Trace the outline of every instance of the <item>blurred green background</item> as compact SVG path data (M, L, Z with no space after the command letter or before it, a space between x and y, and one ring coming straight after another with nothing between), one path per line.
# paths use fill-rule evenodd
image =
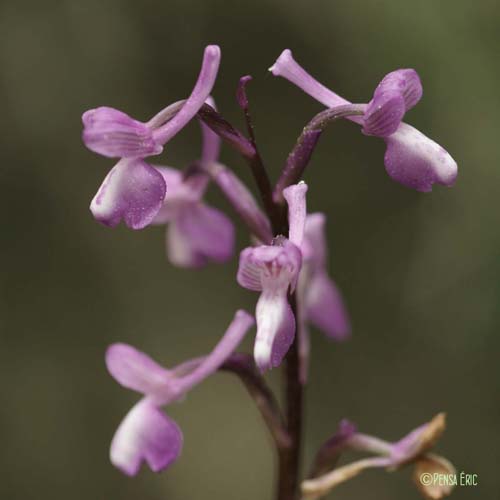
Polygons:
M186 433L182 459L164 474L145 472L130 480L108 464L108 447L115 428L137 397L118 386L104 370L103 355L107 344L117 341L131 342L168 366L211 349L239 306L252 310L257 296L235 285L236 257L226 266L211 266L198 272L175 269L165 261L162 227L134 232L121 227L112 231L94 222L88 210L90 200L113 162L88 152L81 144L81 112L99 105L112 105L144 120L168 103L187 96L197 74L204 45L220 43L224 57L214 94L221 112L233 123L244 126L234 98L238 77L248 73L255 76L249 90L260 148L275 178L304 123L323 108L287 82L272 77L266 70L286 46L319 79L353 101L367 101L384 73L399 67L416 67L424 83L424 98L406 119L447 148L459 163L459 180L453 189L437 187L432 194L415 193L390 181L383 167L384 141L363 136L351 122L337 123L323 135L307 174L310 210L329 214L330 269L344 292L354 322L352 342L336 346L314 331L312 369L307 393L306 462L343 416L354 420L363 431L394 440L442 410L448 412L449 428L437 448L461 470L480 475L477 488L457 488L453 498L499 498L499 327L500 275L499 60L498 3L492 0L267 1L231 2L220 0L147 1L1 1L0 6L1 161L2 267L0 314L1 462L0 498L4 500L271 499L274 459L265 428L241 386L228 374L217 375L192 392L184 402L168 409ZM336 490L331 499L419 499L406 470L399 473L370 472ZM199 132L194 122L165 149L164 162L181 168L199 154ZM222 159L248 180L246 164L225 148ZM208 196L217 207L229 207L213 188ZM278 388L279 373L268 378ZM239 233L240 249L247 237Z

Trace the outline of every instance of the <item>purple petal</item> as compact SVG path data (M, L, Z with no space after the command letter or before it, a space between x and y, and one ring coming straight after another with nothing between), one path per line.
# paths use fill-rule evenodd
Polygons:
M300 248L304 235L306 216L306 194L309 187L303 182L299 183L288 187L283 190L283 195L287 202L288 206L289 234L289 240Z
M180 210L168 228L167 245L169 258L172 263L181 267L198 267L204 265L209 261L224 262L232 257L234 249L234 228L232 223L221 211L200 203L191 204Z
M259 298L256 309L257 331L254 349L254 356L256 364L261 372L274 368L280 365L284 357L288 351L293 341L295 334L295 319L287 298L287 289L283 290L265 290Z
M238 214L248 225L256 236L264 243L271 243L272 237L271 226L269 220L260 208L252 194L244 183L229 169L225 166L219 163L213 163L208 168L211 177L228 199Z
M140 468L142 462L146 462L153 472L159 472L173 463L179 456L181 452L183 441L182 433L177 424L163 413L150 402L143 400L135 405L126 416L118 428L111 443L110 457L112 464L130 476L136 475Z
M434 183L450 186L454 184L457 176L457 164L445 149L408 124L402 123L394 134L385 138L387 145L385 156L385 164L387 172L391 178L400 183L415 190L425 192L431 191Z
M180 396L175 377L166 369L161 366L144 353L127 344L113 344L107 349L106 356L106 365L109 372L118 383L127 388L141 393L148 396L158 404L164 404L176 399Z
M334 282L328 277L326 273L316 273L309 282L305 292L305 306L306 316L309 321L328 336L336 340L344 340L349 337L351 329L348 315L341 294Z
M84 126L83 141L90 150L107 157L117 158L124 157L144 157L159 154L164 149L153 138L151 129L147 125L132 118L121 111L108 107L100 107L83 113L82 120Z
M444 413L438 413L432 420L410 432L410 433L392 445L391 450L391 455L394 465L400 465L404 463L410 462L432 448L444 431L446 427L446 417Z
M256 247L250 247L243 250L240 255L239 266L237 276L237 282L243 287L251 290L258 291L262 290L267 280L279 287L286 288L290 285L294 285L296 279L301 267L302 258L300 250L291 242L287 242L284 246L272 246L264 245Z
M179 200L181 203L185 200L184 192L182 172L174 168L163 166L162 167L154 165L153 167L161 174L165 182L166 186L168 186L162 206L151 223L153 225L164 225L173 220L177 211Z
M96 219L107 226L114 227L123 219L128 227L135 229L141 229L151 223L161 207L166 194L166 185L162 176L151 166L141 160L120 160L107 175L90 205L90 209Z
M203 173L190 175L188 178L185 178L182 171L169 167L155 165L154 167L162 176L168 188L162 207L154 219L152 223L156 225L165 224L175 219L182 210L191 205L197 204L202 197L206 189L208 182L208 176Z
M405 112L404 98L398 91L387 91L383 93L376 94L372 100L368 105L363 118L363 132L368 135L372 135L381 137L385 137L395 132L400 124Z
M421 81L417 72L413 69L399 69L387 74L382 80L375 91L375 97L387 93L396 92L403 96L405 107L405 111L407 111L416 105L422 97L423 91Z
M288 290L294 288L301 268L302 256L299 248L288 240L284 239L274 246L262 246L246 249L241 252L237 280L240 285L251 290L262 290L256 309L257 332L254 350L255 361L260 370L264 371L279 365L293 341L295 333L295 319L287 298Z
M221 55L219 46L211 45L205 48L201 71L191 94L179 112L170 120L165 124L156 130L153 135L156 141L161 144L165 144L181 130L197 113L209 96L214 86L220 62Z
M194 360L195 367L190 373L180 379L179 382L184 393L217 371L220 366L226 361L237 348L250 328L254 325L255 321L253 316L243 310L238 310L223 336L212 351L199 364ZM175 370L179 370L179 366Z
M299 276L296 295L297 301L297 308L296 317L297 327L296 325L297 335L298 353L300 362L299 365L299 381L304 386L307 382L309 369L310 347L310 333L307 321L305 309L304 288L302 285L304 281L304 275L303 268Z
M325 269L326 267L328 249L325 235L326 215L323 213L318 212L307 215L305 225L304 240L301 249L303 254L304 260L312 264L313 269Z
M269 70L275 76L283 77L300 88L306 93L326 106L326 107L331 108L341 105L350 103L323 85L315 79L303 68L294 60L292 53L289 49L285 49L281 54L274 64Z

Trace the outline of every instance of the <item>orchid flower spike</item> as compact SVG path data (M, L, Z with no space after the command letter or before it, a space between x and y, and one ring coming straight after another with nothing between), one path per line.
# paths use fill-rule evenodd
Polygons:
M316 499L322 497L333 488L357 475L364 470L372 468L384 468L390 471L398 469L409 464L415 464L413 480L425 498L437 500L451 494L452 485L433 482L428 485L421 481L422 474L427 474L431 476L435 473L446 475L455 473L455 469L449 460L429 452L446 428L445 414L440 413L430 421L414 430L397 442L388 442L373 436L366 435L358 432L353 424L345 420L341 422L338 432L321 447L316 457L313 473L313 478L302 482L302 491L305 499ZM361 459L340 467L336 468L325 474L325 470L331 469L335 464L341 453L349 450L370 453L371 457Z
M114 227L122 220L132 229L141 229L150 224L162 206L167 187L163 176L149 164L143 161L143 158L161 153L164 145L189 123L209 96L214 85L220 61L220 49L216 46L208 46L205 50L201 71L191 95L183 103L175 103L167 107L146 123L142 123L115 109L107 107L96 108L83 114L83 141L89 149L106 157L121 158L106 177L92 201L90 207L95 219L107 226Z
M431 191L434 183L450 186L455 182L457 175L457 164L447 151L413 127L401 121L405 113L419 101L422 95L422 87L417 73L411 69L400 69L385 76L376 89L373 97L366 107L364 117L352 116L349 119L360 124L364 133L381 137L385 140L387 147L384 161L387 173L394 180L406 186L422 192ZM296 85L312 97L330 109L351 103L320 83L295 61L291 50L285 49L270 69L273 75L283 77Z
M273 239L272 244L246 248L241 252L237 280L242 287L261 292L256 307L257 332L254 348L255 363L262 372L280 365L294 339L296 326L295 318L288 300L288 293L295 290L302 263L302 254L300 248L303 240L306 215L306 199L307 185L302 182L284 189L284 195L288 205L289 237L279 236Z
M350 335L351 330L349 317L340 291L333 280L329 277L327 268L328 250L325 232L326 216L322 213L308 214L305 223L305 229L304 240L301 248L303 259L302 267L299 276L297 290L299 312L298 316L301 323L299 330L299 354L301 358L301 383L305 383L307 378L309 351L309 332L308 323L312 324L332 339L338 341L346 340Z
M202 200L208 184L208 175L201 170L187 176L181 171L168 167L156 167L157 171L162 175L169 189L162 206L152 224L167 224L166 243L167 255L171 263L179 267L196 268L203 266L210 261L219 262L224 262L231 258L234 252L235 231L231 220L222 212L205 204ZM220 138L201 121L202 139L202 152L200 161L202 165L209 165L217 161L220 147ZM210 98L206 102L214 107L214 100Z
M153 472L157 472L171 465L180 455L184 437L176 422L162 412L160 408L182 398L190 390L216 371L236 349L249 329L254 323L254 317L240 309L235 315L225 334L210 354L204 357L187 361L170 370L161 366L145 354L126 344L112 344L106 352L106 364L109 372L118 383L127 388L140 393L144 396L129 412L119 426L111 443L110 454L111 463L131 477L136 475L142 463L146 462Z

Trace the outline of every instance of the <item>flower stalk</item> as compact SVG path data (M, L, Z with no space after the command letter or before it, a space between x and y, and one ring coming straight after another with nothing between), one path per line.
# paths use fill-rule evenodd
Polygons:
M221 365L220 370L229 372L235 374L241 380L261 414L275 443L278 450L285 450L291 448L291 438L287 430L281 411L273 393L267 385L262 377L255 368L255 364L252 357L247 354L238 353L233 355Z
M347 104L328 109L317 114L304 128L288 157L273 193L273 198L276 203L280 204L284 203L283 190L287 187L300 181L309 162L316 146L323 131L332 123L342 118L363 115L365 106L363 105L353 105Z

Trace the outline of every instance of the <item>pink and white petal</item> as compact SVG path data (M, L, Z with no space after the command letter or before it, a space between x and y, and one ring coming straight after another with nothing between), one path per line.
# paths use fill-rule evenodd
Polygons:
M290 186L283 190L283 195L287 202L288 206L289 234L289 240L300 248L304 236L304 232L306 217L306 195L308 188L307 184L302 181L295 185Z
M399 69L387 74L382 80L375 91L375 96L385 93L396 91L403 97L405 106L405 111L407 111L416 105L422 97L423 90L420 78L417 72L413 69Z
M263 372L276 367L280 365L284 357L288 351L295 337L295 318L287 299L287 289L282 290L268 291L264 290L258 300L256 308L257 333L254 348L254 356L256 364L260 371Z
M313 268L324 268L326 264L327 252L327 243L325 235L326 215L323 213L318 212L307 215L305 226L304 240L301 248L305 261L310 262Z
M334 282L324 273L315 273L311 278L305 292L305 307L306 315L309 321L328 336L338 341L347 339L350 335L351 331L349 317L340 292Z
M142 229L151 223L161 208L166 192L166 184L159 172L146 163L140 160L120 160L108 174L91 203L90 209L96 220L107 226L114 227L123 219L127 226L133 229Z
M174 218L168 225L166 233L166 250L168 260L174 265L183 268L197 268L201 267L207 263L207 259L203 256L199 254L193 246L191 241L178 225L176 220Z
M142 400L131 409L119 426L113 438L110 449L110 459L113 465L129 476L133 476L137 474L143 462L147 463L152 471L159 472L173 463L180 455L183 443L183 435L177 424L149 401Z
M396 181L406 186L422 192L430 192L434 183L449 186L453 185L457 176L457 164L447 151L435 142L410 125L401 123L396 132L385 139L387 144L387 149L384 157L387 174Z
M166 166L153 165L154 168L161 174L165 181L165 182L169 188L169 191L175 192L177 188L181 185L183 180L183 176L181 171L177 169L172 167Z
M239 266L237 274L237 282L244 288L255 291L262 291L262 277L263 267L271 264L282 253L282 248L278 246L261 245L257 247L249 247L245 249L240 253Z
M247 224L252 230L255 235L260 239L262 243L270 244L273 237L269 220L259 207L253 195L242 181L226 166L219 163L212 163L207 168L211 176L213 181L217 184L238 214Z
M405 102L401 93L395 90L390 90L378 95L376 93L366 109L363 118L363 125L362 129L364 134L382 137L386 137L394 133L400 125L405 113Z
M308 378L309 367L310 351L310 332L306 321L300 321L300 326L298 329L298 349L300 362L299 367L299 379L302 385L306 385Z
M299 367L299 380L304 386L307 382L309 369L310 347L310 333L306 311L305 294L308 286L309 274L309 266L306 264L301 270L297 283L296 293L297 305L297 312L296 317L298 341L298 350L300 362ZM307 242L305 238L303 245Z
M151 127L132 118L126 114L113 108L103 106L86 112L82 116L84 127L82 138L85 144L90 150L107 157L116 158L126 157L131 158L142 158L161 153L163 148L153 140Z
M183 198L183 176L180 170L171 167L152 165L162 176L167 186L167 192L164 201L160 210L151 223L154 225L164 225L172 220L177 212L179 198Z
M205 48L201 69L196 83L190 95L178 113L170 120L154 131L153 136L156 142L160 144L164 144L174 137L193 118L209 96L213 88L216 79L221 57L221 52L219 47L215 45L210 45Z
M201 203L197 203L185 207L178 215L175 222L177 234L181 234L185 245L189 246L192 254L197 256L197 261L201 264L209 261L224 262L232 257L234 250L234 226L228 217L220 211ZM168 239L172 238L171 234Z
M144 353L127 344L117 343L108 347L105 358L107 369L112 376L118 383L127 388L141 393L148 396L161 404L176 398L178 395L175 379L168 370L164 368Z
M243 250L240 254L239 267L237 275L237 282L243 287L251 290L258 291L262 290L262 286L263 280L271 280L271 287L273 282L282 284L280 286L287 288L290 284L293 290L295 286L297 277L302 264L302 257L299 247L285 239L282 245L263 245L256 247L249 247Z
M302 67L296 62L290 49L285 49L280 55L273 65L268 69L273 75L282 77L299 87L306 93L327 107L330 108L350 103L348 101L323 85L318 81Z

